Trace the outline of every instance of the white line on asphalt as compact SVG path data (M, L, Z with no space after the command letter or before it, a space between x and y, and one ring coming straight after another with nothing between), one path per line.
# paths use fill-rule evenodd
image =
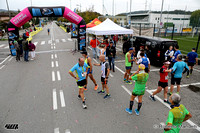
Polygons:
M56 39L56 43L59 43L59 39Z
M53 60L51 64L52 66L53 67L54 67L54 63Z
M57 58L57 54L55 54L55 58Z
M12 56L8 61L10 61L14 58Z
M64 39L60 39L64 42L66 42L66 40Z
M61 107L65 107L65 102L63 90L60 90L60 97L61 103Z
M55 49L56 49L55 45L54 48Z
M56 72L52 71L52 81L55 81L55 73Z
M5 46L7 47L4 47L4 49L9 49L9 46Z
M114 62L125 62L125 60L117 60Z
M51 59L53 59L54 58L52 53L51 55Z
M51 49L53 49L53 46L51 46Z
M11 57L11 55L8 56L8 57L3 60L0 64L0 65L4 63L5 61Z
M7 44L2 44L1 46L0 44L0 48L5 46Z
M91 50L93 49L91 47L87 47Z
M169 104L164 103L164 101L162 99L155 95L154 97L164 105L170 109L172 108L170 107ZM185 121L188 122L191 126L195 127L193 126L197 127L195 128L196 130L200 131L200 127L199 127L194 123L190 120ZM149 90L145 90L150 94L151 94L151 91Z
M37 46L38 42L34 42L34 45Z
M56 89L53 89L53 109L56 110L57 108L57 96ZM59 130L59 129L58 128L58 130ZM54 131L55 131L55 130L54 129Z
M121 73L125 74L125 72L121 70L121 69L116 66L114 67L119 70Z
M4 65L0 67L0 69L4 69L2 68L6 65Z
M195 71L200 72L200 70L196 69L194 69Z
M52 42L52 40L48 40L48 44L51 44Z
M45 43L45 41L43 41L42 40L41 45L44 45Z
M58 65L58 61L54 62L56 63L56 67L60 66Z
M60 73L61 72L57 71L57 76L59 82L61 79Z
M69 129L67 129L66 128L65 133L71 133Z
M93 58L93 60L97 63L99 62L97 60Z
M110 76L113 77L115 77L111 74L110 72Z
M130 95L132 95L131 91L130 91L123 85L120 86ZM139 99L135 98L136 102L138 102L138 100Z
M52 44L55 46L56 43Z
M161 69L151 69L150 72L160 71L159 70ZM131 71L131 73L135 73L137 71Z
M68 38L68 41L72 41L72 39L70 38Z

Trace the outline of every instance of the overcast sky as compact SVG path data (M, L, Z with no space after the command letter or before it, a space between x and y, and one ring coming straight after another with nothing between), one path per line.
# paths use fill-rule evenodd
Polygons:
M107 13L112 15L113 0L75 0L71 0L71 9L78 8L76 7L80 8L80 6L76 6L81 4L81 10L84 11L94 5L94 10L102 14L102 5L103 1L104 1L104 5L106 10L104 10L104 14L105 14L107 10ZM173 10L178 9L185 10L185 9L187 5L187 11L193 11L199 9L200 9L200 0L164 0L164 10ZM145 10L145 4L146 6L148 11L150 9L154 11L160 11L161 9L162 0L148 0L146 5L146 0L132 0L132 7L131 11ZM32 6L42 6L40 7L49 6L65 6L69 8L70 8L70 0L32 0ZM114 14L124 13L125 12L130 11L130 0L114 0ZM21 10L25 8L26 7L31 6L31 0L8 0L9 6L11 10L16 10L20 9ZM0 0L0 9L7 9L6 2L6 0ZM128 9L127 7L128 4Z

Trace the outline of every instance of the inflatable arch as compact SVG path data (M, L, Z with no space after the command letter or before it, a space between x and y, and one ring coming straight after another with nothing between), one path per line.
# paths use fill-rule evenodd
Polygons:
M8 40L10 48L11 53L13 56L13 53L11 49L11 42L15 40L13 39L19 38L19 32L18 28L25 24L28 21L34 17L64 17L74 24L78 25L77 39L78 41L78 50L82 50L84 46L85 48L86 42L86 24L83 18L78 15L68 8L66 7L61 6L57 7L28 7L22 10L21 12L11 19L7 26L8 36Z

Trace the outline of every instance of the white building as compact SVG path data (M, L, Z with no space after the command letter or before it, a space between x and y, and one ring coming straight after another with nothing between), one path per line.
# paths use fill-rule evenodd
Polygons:
M139 26L141 24L146 26L147 27L153 27L155 23L156 27L159 27L160 25L160 13L145 11L136 11L138 12L133 12L130 14L128 14L128 19L130 24L131 21L131 26ZM191 26L189 26L190 20L191 15L177 14L173 14L163 13L161 22L163 27L165 23L173 23L175 26L175 30L176 28L177 32L180 32L182 28L187 28Z

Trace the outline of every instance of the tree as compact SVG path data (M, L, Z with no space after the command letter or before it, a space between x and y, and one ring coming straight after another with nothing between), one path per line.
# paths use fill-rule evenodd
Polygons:
M190 26L195 27L200 27L200 10L197 10L193 12L190 18Z

